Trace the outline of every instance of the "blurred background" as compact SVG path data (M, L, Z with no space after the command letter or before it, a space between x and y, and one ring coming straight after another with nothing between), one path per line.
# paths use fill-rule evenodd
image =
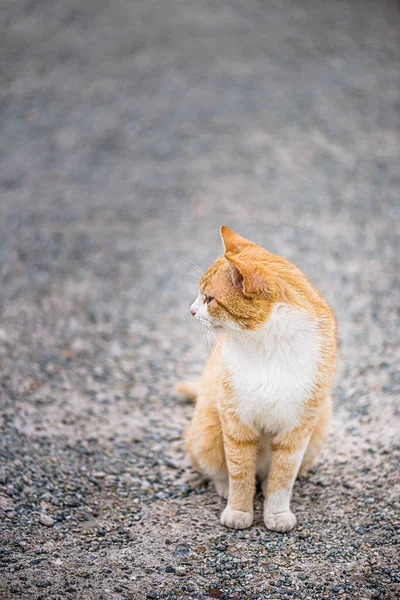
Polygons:
M179 441L192 409L179 404L172 391L175 380L199 373L208 350L188 310L198 287L184 256L205 269L221 250L219 228L222 223L297 264L328 299L338 319L340 352L335 390L336 420L320 473L303 484L297 496L304 527L324 529L328 541L305 541L295 531L290 538L268 534L268 552L278 560L288 539L298 567L309 543L309 581L333 578L352 597L395 598L390 563L394 530L390 519L396 473L393 446L398 420L396 400L399 389L398 303L399 299L400 65L400 9L397 1L231 0L225 2L169 0L2 0L0 8L0 373L2 384L1 526L11 562L4 560L3 589L20 597L45 597L42 589L68 597L98 598L112 579L112 597L171 597L207 597L207 580L216 576L212 566L193 576L188 589L160 574L171 559L163 542L167 536L173 546L200 535L205 548L223 532L233 544L235 534L217 529L219 501L211 491L190 492L181 480L185 472ZM139 567L120 592L114 570L103 580L97 572L128 548ZM22 581L12 569L51 540L64 566L56 569L51 561L29 566ZM255 572L252 586L225 591L223 577L214 584L231 600L236 594L281 594ZM267 535L260 521L247 540L247 556L259 556L257 535ZM354 566L358 579L347 591L341 561ZM299 598L307 596L298 579L292 584ZM368 546L377 548L376 565L371 567ZM324 543L335 549L335 568ZM53 520L49 526L39 522L43 512ZM193 558L194 570L205 568L200 558ZM88 577L76 576L82 560ZM312 553L325 557L314 565ZM73 536L73 549L64 544Z

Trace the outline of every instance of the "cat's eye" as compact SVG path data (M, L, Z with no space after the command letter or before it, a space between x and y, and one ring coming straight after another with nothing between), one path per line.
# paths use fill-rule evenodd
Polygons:
M209 304L213 299L213 297L207 296L205 296L204 299L204 303Z

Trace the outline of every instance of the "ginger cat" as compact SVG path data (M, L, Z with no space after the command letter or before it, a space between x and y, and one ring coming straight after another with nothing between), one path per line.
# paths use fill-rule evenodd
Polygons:
M221 524L236 529L248 528L252 523L256 475L260 480L264 497L264 521L267 529L284 532L294 528L296 519L290 508L292 490L297 474L303 472L312 464L326 436L331 412L330 392L335 366L336 344L336 328L335 319L328 304L299 269L284 258L272 254L222 225L221 233L225 253L201 276L198 295L190 309L192 314L216 340L199 383L183 382L177 385L177 392L186 397L197 398L194 413L186 434L186 449L194 468L212 479L219 494L229 500L221 516ZM222 330L217 339L215 329Z

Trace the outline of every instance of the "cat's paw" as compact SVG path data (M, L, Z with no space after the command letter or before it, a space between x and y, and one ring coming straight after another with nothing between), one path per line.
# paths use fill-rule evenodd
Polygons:
M269 512L265 510L264 513L264 522L267 529L274 531L283 532L290 531L295 526L296 522L296 518L294 514L290 511L278 512Z
M217 494L223 498L227 499L229 494L229 480L227 479L219 479L215 478L213 481Z
M253 521L253 514L248 512L231 509L228 505L224 510L221 515L221 524L227 527L235 529L243 529L247 528L251 526Z

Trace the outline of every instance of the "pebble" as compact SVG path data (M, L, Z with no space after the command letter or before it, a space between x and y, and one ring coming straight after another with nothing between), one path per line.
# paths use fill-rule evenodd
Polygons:
M76 496L66 496L64 500L64 505L70 507L76 507L80 505L81 503L80 499Z
M50 540L43 544L42 549L45 552L52 552L55 548L56 545L55 544L52 540Z
M35 583L35 584L37 588L44 588L49 587L52 585L50 581L46 580L40 580Z
M97 479L101 479L105 477L106 477L106 473L102 471L96 471L92 473L92 476Z
M98 550L100 546L99 542L95 541L92 541L89 547L89 551L93 552Z
M41 513L39 517L39 523L43 525L48 527L52 527L53 526L55 521L54 520L51 516L44 513Z
M12 511L13 509L13 504L11 500L7 498L3 497L0 497L0 509L4 511L5 512Z

